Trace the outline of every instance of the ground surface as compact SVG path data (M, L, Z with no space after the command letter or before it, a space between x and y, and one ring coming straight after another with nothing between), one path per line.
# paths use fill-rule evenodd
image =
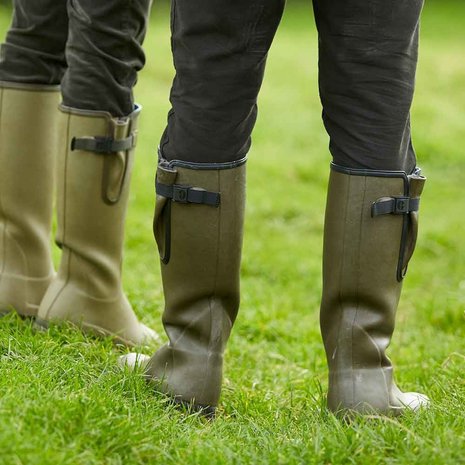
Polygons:
M316 37L309 5L297 6L291 1L273 49L260 102L260 117L250 158L247 221L243 269L243 292L241 313L228 349L223 398L218 420L211 423L173 411L135 375L123 374L116 367L118 352L109 341L99 342L71 330L34 334L29 323L10 317L0 320L0 464L214 464L239 463L262 464L377 464L452 464L465 463L465 297L464 202L465 70L464 49L465 5L463 1L429 1L424 12L418 86L413 114L415 142L422 168L429 179L423 198L420 241L405 284L391 356L396 362L398 382L406 389L419 389L433 398L430 412L397 420L379 418L359 421L347 427L325 411L326 365L318 328L322 228L328 165L327 139L321 124L316 79ZM137 87L138 100L145 106L129 211L126 246L125 287L141 318L161 331L160 314L163 302L156 254L151 234L155 150L168 108L167 95L172 75L169 47L167 9L156 10L147 40L148 64ZM8 9L0 8L0 25L4 31L8 23Z

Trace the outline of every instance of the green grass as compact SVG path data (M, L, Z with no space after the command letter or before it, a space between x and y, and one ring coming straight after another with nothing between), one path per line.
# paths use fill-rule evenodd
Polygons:
M430 1L424 11L418 84L413 114L414 136L420 164L429 179L422 202L421 231L417 250L405 283L391 355L396 364L396 376L402 388L424 391L433 399L432 409L418 416L408 415L401 419L364 419L349 425L340 422L325 410L326 366L318 325L323 217L329 158L317 90L317 61L316 36L310 6L291 1L271 53L265 82L260 99L260 113L249 163L249 183L242 288L242 308L228 349L223 395L218 419L213 423L177 412L151 391L138 374L121 373L116 367L118 352L109 341L98 341L68 329L35 334L29 322L10 316L0 320L0 464L128 464L149 463L172 464L349 464L465 464L465 298L464 203L465 69L463 31L465 24L465 4L461 1ZM165 123L172 70L169 47L167 10L156 5L152 24L146 43L148 61L136 90L144 111L128 217L124 279L127 292L141 318L161 332L160 316L163 303L157 256L151 232L156 147ZM9 21L7 8L0 9L0 25L5 29Z

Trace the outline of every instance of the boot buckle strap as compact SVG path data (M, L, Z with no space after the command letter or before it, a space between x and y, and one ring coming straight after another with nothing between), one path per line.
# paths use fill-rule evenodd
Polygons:
M156 181L156 194L167 198L175 202L187 204L188 203L199 204L203 204L211 206L218 207L220 203L220 193L210 192L203 189L189 186L177 185L178 184L169 185L163 184Z
M87 151L99 153L108 154L116 152L127 151L135 147L136 143L136 138L134 133L129 135L129 137L121 139L115 139L111 137L102 137L98 136L94 137L73 138L71 142L71 151L78 150Z
M419 210L420 198L413 198L403 196L399 197L395 197L383 198L379 199L372 204L372 209L371 213L373 217L386 214L403 215L418 211Z

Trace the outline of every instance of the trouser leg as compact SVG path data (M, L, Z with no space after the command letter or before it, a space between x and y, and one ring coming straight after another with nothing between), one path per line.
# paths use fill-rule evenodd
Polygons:
M160 145L164 157L169 160L177 159L194 162L227 162L243 158L249 150L251 142L250 136L257 116L257 97L263 78L267 54L283 12L284 0L270 0L266 2L255 0L177 0L172 2L172 48L176 73L171 92L172 109L169 113L167 126Z
M424 0L376 0L368 2L364 0L314 0L315 15L319 33L319 77L324 122L330 137L330 149L335 163L345 167L391 170L402 170L410 173L415 165L415 155L411 141L409 113L412 101L417 61L419 18Z
M91 110L106 110L114 116L128 116L134 109L132 90L137 80L137 73L143 66L146 60L141 46L145 36L151 0L113 0L106 2L95 2L91 0L15 0L13 21L2 49L0 64L0 80L38 84L62 84L63 101L66 106Z
M113 0L102 2L91 0L68 0L69 36L66 48L66 57L68 68L63 78L62 84L63 104L68 107L90 110L104 110L115 116L126 116L134 111L133 88L137 79L137 72L144 66L145 60L142 44L146 32L151 0Z
M67 0L13 0L13 18L5 40L1 47L0 60L0 80L21 83L55 85L59 84L63 76L66 66L64 51L68 33L68 19L66 9Z

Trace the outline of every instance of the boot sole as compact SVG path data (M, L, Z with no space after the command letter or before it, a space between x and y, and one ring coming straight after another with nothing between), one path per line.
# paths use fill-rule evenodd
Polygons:
M13 309L9 310L4 309L0 310L0 318L6 317L7 316L13 313L17 314L20 318L24 320L29 319L33 320L34 318L35 320L35 314L24 314L12 308Z
M85 334L89 334L101 338L111 338L116 345L123 345L127 347L136 347L142 344L136 344L133 342L125 339L100 327L88 324L84 324L78 325L70 321L57 321L53 323L59 326L64 324L68 324ZM34 328L40 331L44 332L48 330L50 326L50 322L46 320L36 317L34 323Z
M206 406L201 405L192 403L169 396L170 400L176 408L184 411L188 414L198 414L203 417L209 420L214 420L216 417L216 407Z
M216 407L208 406L185 401L174 396L166 393L158 387L159 381L145 374L144 375L146 382L153 385L155 392L166 397L175 407L185 411L189 414L197 413L206 418L210 419L214 419L216 415ZM135 359L134 359L128 363L128 356L120 356L118 359L118 365L122 370L127 369L132 372L137 371L144 373L150 361L150 357L140 353L132 353L128 355L135 355Z

